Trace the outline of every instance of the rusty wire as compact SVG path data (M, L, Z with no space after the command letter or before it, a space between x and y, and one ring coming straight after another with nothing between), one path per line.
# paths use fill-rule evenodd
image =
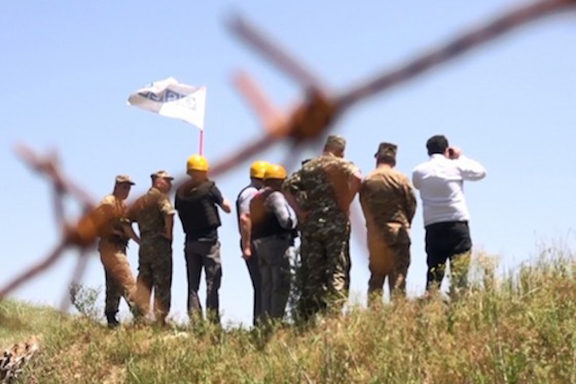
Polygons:
M256 111L266 129L264 135L236 152L217 161L210 171L212 176L221 175L242 164L279 141L288 141L292 147L286 162L293 162L303 146L316 143L331 130L340 115L358 102L406 82L442 64L503 35L518 27L555 12L565 11L576 4L576 0L543 0L528 4L508 12L468 32L458 36L444 44L401 65L366 81L336 96L331 96L322 86L320 82L301 65L248 23L240 19L234 19L230 25L233 32L306 88L306 96L300 105L286 116L276 113L263 95L247 75L241 75L236 85ZM17 147L17 154L31 168L47 176L53 185L55 217L62 230L62 236L55 248L44 258L11 280L0 289L0 301L15 290L52 266L68 248L76 248L81 251L71 281L79 281L86 266L86 254L94 245L98 237L98 228L111 219L95 210L95 200L62 172L56 156L52 153L44 159L25 146ZM62 200L68 194L80 202L85 212L75 225L65 223ZM175 183L175 190L186 182L187 177L178 177ZM357 212L352 215L353 221L360 220ZM63 300L63 310L68 306Z

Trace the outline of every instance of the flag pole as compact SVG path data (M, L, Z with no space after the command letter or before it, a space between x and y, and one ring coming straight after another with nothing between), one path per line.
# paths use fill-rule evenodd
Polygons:
M199 154L202 155L203 155L204 145L204 129L200 130L199 143Z

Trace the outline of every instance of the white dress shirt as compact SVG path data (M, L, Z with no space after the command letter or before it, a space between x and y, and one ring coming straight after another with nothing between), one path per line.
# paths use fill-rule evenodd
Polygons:
M483 179L486 175L486 170L481 164L464 156L456 160L447 159L443 154L433 154L428 161L419 165L413 170L412 181L415 188L419 190L423 205L424 226L427 226L434 223L469 220L469 214L466 204L463 189L463 181L474 181Z

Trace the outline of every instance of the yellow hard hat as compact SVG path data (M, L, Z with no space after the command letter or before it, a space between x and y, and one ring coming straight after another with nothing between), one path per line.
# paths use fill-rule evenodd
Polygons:
M287 176L285 168L280 165L272 164L266 169L264 176L264 179L278 179L282 180L286 178Z
M201 155L196 154L191 156L190 156L187 161L187 171L195 170L198 171L207 171L209 167L208 161L205 157Z
M263 179L266 170L270 165L270 163L265 161L257 161L253 163L252 164L250 168L250 177L253 178Z

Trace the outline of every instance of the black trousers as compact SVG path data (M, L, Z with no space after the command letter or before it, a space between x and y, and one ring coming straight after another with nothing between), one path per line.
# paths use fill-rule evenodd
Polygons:
M262 309L261 303L262 299L261 288L261 277L259 267L259 261L258 256L256 252L254 252L254 248L252 245L252 256L246 260L245 260L252 284L254 293L253 298L253 324L254 326L258 325L258 322L261 315Z
M215 323L220 323L219 304L219 289L221 285L222 271L220 252L220 242L216 240L206 241L193 240L185 242L185 254L187 270L188 286L188 311L190 316L197 315L202 317L202 307L200 303L198 292L199 288L202 269L204 269L206 277L206 300L207 316L209 320Z
M444 222L431 224L425 227L426 231L425 239L426 247L428 271L426 288L429 289L432 284L440 284L444 276L445 268L445 264L449 258L451 261L451 266L454 258L471 250L472 244L468 223L467 221L455 221L453 222Z

